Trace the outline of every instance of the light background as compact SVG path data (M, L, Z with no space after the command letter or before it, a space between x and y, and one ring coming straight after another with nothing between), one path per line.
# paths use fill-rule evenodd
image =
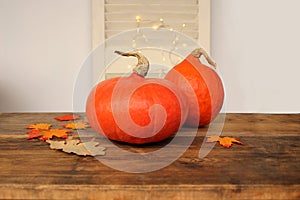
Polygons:
M72 101L73 87L78 72L82 63L91 50L91 5L90 0L0 0L0 112L41 112L72 111ZM226 112L290 113L300 113L299 77L300 73L299 49L300 45L300 31L298 19L300 19L300 0L212 0L212 20L211 51L212 57L217 61L225 83L227 95Z

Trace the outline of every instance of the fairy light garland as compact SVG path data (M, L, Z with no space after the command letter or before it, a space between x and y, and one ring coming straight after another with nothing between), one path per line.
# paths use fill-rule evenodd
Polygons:
M171 31L174 31L174 28L167 24L165 22L164 18L160 18L158 24L157 21L146 20L141 17L142 16L137 15L135 18L136 26L136 33L133 37L132 42L132 48L136 50L138 49L138 41L145 43L149 42L147 37L141 30L141 24L144 20L144 22L149 22L155 24L151 27L155 30L158 31L161 29L167 29ZM170 52L171 52L178 49L179 39L179 38L175 31L174 34L174 38L171 43L172 47ZM180 28L179 32L183 32L186 27L186 23L183 23ZM162 53L162 62L166 62L166 58L163 52ZM178 57L178 59L174 61L174 63L172 64L176 64L183 58ZM169 58L172 63L173 61L173 59L171 57L171 53L169 53ZM184 43L181 45L184 47L187 45Z

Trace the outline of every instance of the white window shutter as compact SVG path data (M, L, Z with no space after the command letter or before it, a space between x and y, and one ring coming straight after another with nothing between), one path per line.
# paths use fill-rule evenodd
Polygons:
M210 6L211 0L92 0L92 44L94 49L104 44L105 48L101 54L105 56L103 63L99 63L98 58L92 60L93 81L99 80L99 76L101 74L99 66L104 66L108 67L105 73L105 78L114 77L129 71L130 73L130 68L136 64L136 58L118 59L111 64L112 57L115 56L114 50L123 50L135 48L134 42L135 38L135 34L138 26L142 28L145 27L155 28L163 24L165 29L166 28L180 32L190 37L197 43L204 47L209 53L210 49ZM143 53L152 63L150 71L147 77L161 77L161 69L157 72L153 63L162 66L174 66L174 63L179 62L183 58L172 57L170 52L157 52L147 51L143 49ZM118 37L112 40L106 40L117 34L128 30L132 30L125 36L129 39ZM166 48L173 45L173 38L159 39L159 42L165 42L168 44L163 44ZM188 45L176 46L187 52L184 55L186 55L191 52L193 45ZM160 37L163 30L157 32ZM183 45L184 43L181 37L180 41ZM151 39L155 37L152 32ZM100 78L103 79L103 75ZM155 46L153 43L150 44Z
M151 27L156 28L160 25L164 24L165 28L172 29L181 32L194 39L198 40L199 24L199 11L198 0L104 0L104 14L105 22L104 26L105 30L105 39L109 39L108 38L123 31L129 30L137 28L137 20L140 20L139 25L141 27Z

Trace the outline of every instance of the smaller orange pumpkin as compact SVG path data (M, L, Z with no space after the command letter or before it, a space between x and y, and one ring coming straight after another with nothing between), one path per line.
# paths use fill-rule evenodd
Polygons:
M189 101L189 112L188 117L185 123L187 125L195 127L208 125L211 121L215 119L222 107L224 99L224 88L221 79L215 70L201 63L200 58L203 55L206 59L210 65L216 67L216 64L212 60L207 53L203 48L198 48L200 49L196 49L181 62L171 69L168 73L165 78L179 86L185 93L188 97Z
M129 77L119 77L106 80L96 85L89 95L86 106L86 115L91 126L95 131L108 137L109 139L134 144L143 144L147 143L158 142L167 138L175 133L181 128L187 116L188 110L187 96L174 84L164 79L144 78L148 72L149 64L148 60L142 54L133 52L125 53L116 51L116 53L126 56L133 56L138 58L138 63Z

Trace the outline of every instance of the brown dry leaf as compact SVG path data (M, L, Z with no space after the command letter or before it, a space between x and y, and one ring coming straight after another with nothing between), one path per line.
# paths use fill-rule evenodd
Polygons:
M58 149L63 151L67 153L73 153L79 155L85 156L90 155L90 156L105 155L105 148L103 147L97 146L100 144L99 143L92 140L92 141L81 143L80 140L74 139L68 138L70 139L66 139L66 141L59 141L47 140L46 142L50 144L50 148L53 149Z
M36 124L32 124L26 127L27 129L40 130L49 130L52 125L47 123L40 123Z
M64 128L72 129L74 130L85 129L89 127L88 123L84 122L80 122L82 121L79 122L66 124L67 125L63 125Z
M41 139L41 140L45 141L49 139L52 139L53 136L60 138L68 138L68 134L66 133L71 133L71 131L62 129L50 129L52 130L48 130L42 131L40 132L42 136Z
M219 142L220 145L226 148L230 148L234 142L235 143L242 145L243 143L238 140L239 139L228 137L224 137L214 136L210 136L212 137L207 137L206 143L207 142Z

